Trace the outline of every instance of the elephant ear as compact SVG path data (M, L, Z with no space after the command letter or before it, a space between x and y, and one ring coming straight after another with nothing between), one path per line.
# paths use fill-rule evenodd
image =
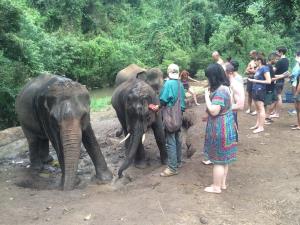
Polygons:
M136 78L138 79L142 79L140 80L146 81L147 79L147 71L142 71L138 73L137 72Z

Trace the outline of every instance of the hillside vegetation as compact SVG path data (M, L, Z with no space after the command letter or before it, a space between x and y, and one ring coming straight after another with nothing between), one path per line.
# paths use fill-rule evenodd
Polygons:
M240 61L242 71L248 60L248 52L253 49L269 53L281 44L289 47L289 56L293 57L299 35L299 0L290 1L278 0L235 1L205 0L86 0L0 0L0 129L15 125L14 101L17 93L28 79L35 76L44 71L66 76L85 84L90 87L101 87L113 85L116 73L129 64L134 63L147 67L157 66L165 71L168 64L172 62L179 64L181 69L187 69L194 75L203 76L203 70L211 61L211 51L219 50L225 58L230 56Z

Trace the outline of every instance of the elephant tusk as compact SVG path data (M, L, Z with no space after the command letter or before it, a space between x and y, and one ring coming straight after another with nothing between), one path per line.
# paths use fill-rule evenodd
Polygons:
M130 133L128 133L126 137L122 140L121 139L120 144L127 140L130 136Z
M145 139L145 132L142 137L142 145L144 143Z

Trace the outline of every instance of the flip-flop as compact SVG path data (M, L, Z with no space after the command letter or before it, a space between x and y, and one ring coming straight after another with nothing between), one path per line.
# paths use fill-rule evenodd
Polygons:
M211 165L213 163L209 160L204 160L201 162L205 165Z
M293 124L288 126L293 128L295 127L299 127L298 126L297 124Z
M290 129L295 130L300 130L300 127L298 125L297 127L293 127Z

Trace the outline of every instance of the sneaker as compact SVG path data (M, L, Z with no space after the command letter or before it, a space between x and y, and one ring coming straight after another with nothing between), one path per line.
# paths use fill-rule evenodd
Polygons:
M171 170L168 166L161 174L160 172L160 176L163 177L167 177L171 176L176 175L179 173L176 171Z
M251 110L249 109L245 111L245 113L250 114Z
M250 114L253 116L257 115L257 112L255 111L251 112Z

